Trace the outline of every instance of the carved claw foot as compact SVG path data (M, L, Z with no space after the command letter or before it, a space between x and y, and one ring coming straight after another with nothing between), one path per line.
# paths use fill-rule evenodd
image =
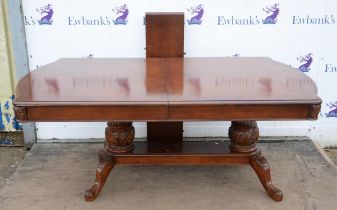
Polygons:
M85 197L85 201L94 201L102 189L112 169L116 163L115 156L112 154L119 153L123 153L128 152L133 150L134 131L134 127L132 126L132 122L109 122L105 132L106 140L105 144L104 149L99 152L99 162L98 166L96 170L96 177L94 185L86 192Z
M99 152L99 163L96 170L96 177L94 185L86 192L85 197L85 201L94 201L100 192L104 185L111 171L115 164L115 160L114 156L110 154L104 149Z
M282 191L278 189L272 184L269 165L266 159L262 156L260 151L250 157L250 164L251 166L255 171L261 183L265 189L267 193L273 200L278 202L283 200L283 195Z

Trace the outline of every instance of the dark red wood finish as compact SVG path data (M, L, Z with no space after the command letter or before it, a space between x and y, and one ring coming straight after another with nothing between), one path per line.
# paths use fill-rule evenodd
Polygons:
M146 58L156 58L179 57L183 57L184 53L184 13L175 12L177 13L168 12L170 13L146 13Z
M70 59L61 59L31 72L20 80L17 87L15 105L21 111L24 121L105 121L109 120L146 121L170 121L229 120L303 120L313 119L317 117L321 100L317 95L317 89L314 82L307 76L294 68L274 61L268 58L166 58L94 59Z
M295 69L267 58L148 58L146 59L62 59L32 72L24 77L17 86L17 97L15 101L15 110L17 118L22 121L110 121L106 130L106 146L99 154L99 165L96 171L96 181L85 197L87 201L93 201L101 191L111 170L116 163L121 164L251 164L269 196L276 201L282 201L282 192L272 185L270 174L270 169L266 160L256 148L258 130L255 120L315 120L319 114L321 100L317 95L317 89L314 83L309 77ZM163 141L154 141L133 144L134 130L131 121L178 121L229 120L233 123L228 133L231 140L230 146L220 144L218 149L211 143L204 142L196 143L182 142L174 138L167 138Z
M269 165L256 146L259 134L256 120L316 120L320 110L321 99L317 95L316 85L309 77L295 69L267 58L183 58L183 27L181 14L166 13L158 18L156 14L147 14L147 58L113 59L61 59L30 73L20 80L16 90L15 109L16 116L21 122L32 121L52 122L57 121L109 121L105 132L106 140L104 148L99 154L99 161L94 184L87 192L85 196L86 201L93 201L98 196L115 164L248 164L253 168L269 196L276 201L282 201L283 193L272 184ZM178 123L172 123L171 129L166 122L183 121L201 121L204 120L226 120L233 121L229 130L230 143L220 142L181 142L182 136L170 135L170 129L181 130L183 127L173 127ZM133 142L135 133L132 121L156 121L155 127L150 128L150 135L156 133L148 142ZM166 141L155 141L156 138ZM164 133L163 128L168 129Z
M146 58L184 57L184 13L146 13ZM182 141L183 139L183 121L173 121L169 122L147 122L147 141ZM162 69L154 68L151 65L147 67L147 76L152 74L158 71L164 78L160 78L160 80L165 80L169 71L162 71ZM174 89L174 91L183 92L182 86L183 82L182 79L173 80L169 80L170 84ZM156 84L159 78L156 78L147 80L147 88L151 89L151 88L155 82ZM183 66L177 66L169 69L177 69L175 68L183 69ZM167 85L165 84L161 89L166 91ZM181 70L174 78L179 78ZM174 63L174 65L179 65L179 63Z

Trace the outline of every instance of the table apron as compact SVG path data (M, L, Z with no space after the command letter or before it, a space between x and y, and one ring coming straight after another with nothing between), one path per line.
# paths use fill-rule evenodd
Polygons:
M174 105L170 106L162 105L135 105L129 106L125 105L101 106L33 106L25 107L26 117L20 121L33 121L44 122L67 121L81 122L88 121L222 121L245 120L309 120L314 119L311 113L313 105L307 104L281 104L277 105Z
M280 104L278 105L192 105L194 106L181 105L169 106L169 119L180 120L192 119L197 120L263 120L294 120L301 119L306 120L310 119L310 114L311 106L307 104Z
M167 105L136 106L115 105L113 106L43 106L27 107L28 117L28 121L53 122L54 121L108 121L112 120L121 121L145 121L149 119L156 121L161 121L167 119Z

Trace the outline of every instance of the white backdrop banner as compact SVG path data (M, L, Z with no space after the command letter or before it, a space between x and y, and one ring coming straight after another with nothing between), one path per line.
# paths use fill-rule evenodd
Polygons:
M266 0L229 0L225 1L219 0L170 0L96 0L23 0L23 9L30 65L32 70L63 57L145 57L145 31L144 18L145 12L185 12L185 47L186 57L266 56L294 67L308 75L316 82L319 92L319 96L323 99L322 110L318 121L286 122L259 122L261 135L271 135L294 136L307 135L318 141L323 145L337 145L337 93L337 61L336 54L337 44L336 40L337 34L337 0L299 0L295 1L283 0L274 1ZM38 123L38 139L76 139L103 138L105 123ZM193 123L184 123L185 136L226 136L229 122L207 122ZM135 123L137 137L146 137L145 123ZM301 81L297 81L299 87Z

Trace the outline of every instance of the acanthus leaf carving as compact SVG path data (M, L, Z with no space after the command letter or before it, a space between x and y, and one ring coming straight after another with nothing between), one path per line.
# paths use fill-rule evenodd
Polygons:
M259 133L258 127L256 121L232 121L228 134L231 141L231 143L230 147L232 151L237 152L252 152L256 150L256 143L258 139Z
M18 106L14 106L14 112L17 119L17 120L22 121L20 122L26 121L28 120L28 116L27 109L26 107Z
M108 126L107 126L105 131L106 143L106 150L111 153L120 153L129 152L133 150L133 142L135 134L135 131L132 122L108 122Z
M309 106L308 118L312 120L317 120L321 109L321 104L314 104Z

